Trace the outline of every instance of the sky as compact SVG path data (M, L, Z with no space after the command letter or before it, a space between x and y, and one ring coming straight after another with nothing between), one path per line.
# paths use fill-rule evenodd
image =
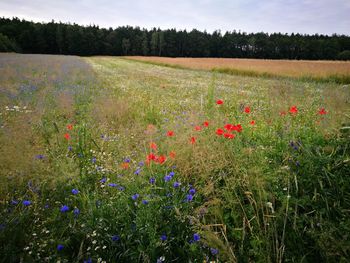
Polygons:
M192 30L193 28L203 31L212 32L216 30L227 31L240 30L244 32L265 32L269 33L278 32L284 33L321 34L330 35L334 33L350 35L350 0L213 0L130 0L126 1L110 0L101 0L97 1L89 0L0 0L0 17L17 17L38 22L50 22L51 20L74 23L82 25L96 25L107 28L127 25L150 29L157 26L164 30L172 28Z

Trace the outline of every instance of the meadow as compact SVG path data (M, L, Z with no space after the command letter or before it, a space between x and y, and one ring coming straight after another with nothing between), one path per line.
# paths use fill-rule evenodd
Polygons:
M275 262L347 262L350 255L350 106L350 87L336 82L322 82L295 78L275 78L233 75L214 71L177 68L140 62L118 57L90 57L0 54L0 262ZM331 72L332 67L316 72Z

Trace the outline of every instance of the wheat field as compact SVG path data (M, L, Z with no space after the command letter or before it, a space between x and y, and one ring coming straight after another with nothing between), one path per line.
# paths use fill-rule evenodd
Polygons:
M334 75L343 75L347 76L350 75L350 62L340 61L317 61L295 60L273 60L251 59L225 58L181 58L159 57L135 56L128 56L124 58L141 61L173 65L186 68L206 70L221 69L229 69L245 71L250 71L260 73L265 73L273 75L291 77L328 77Z

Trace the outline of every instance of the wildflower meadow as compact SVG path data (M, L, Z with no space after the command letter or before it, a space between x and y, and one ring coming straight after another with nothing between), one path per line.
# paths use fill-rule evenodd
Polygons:
M0 54L0 262L9 262L265 262L349 262L350 253L350 86L301 80L239 76L207 71L174 68L111 57L90 57Z

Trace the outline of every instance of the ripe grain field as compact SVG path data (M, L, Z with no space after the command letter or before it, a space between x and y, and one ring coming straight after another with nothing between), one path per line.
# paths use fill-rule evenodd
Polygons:
M128 59L161 64L171 66L175 66L193 69L209 70L240 75L262 76L271 77L289 77L302 79L321 80L335 80L339 82L349 84L350 80L350 62L342 61L316 61L294 60L274 60L252 59L220 58L180 58L158 57L134 56L128 56L127 59Z
M346 262L350 256L349 229L350 194L350 90L348 85L295 80L291 78L263 78L224 74L215 71L172 68L115 57L89 57L0 54L0 262L307 262ZM334 74L331 68L314 70L314 74ZM347 74L347 67L336 72ZM213 65L203 63L203 70Z

